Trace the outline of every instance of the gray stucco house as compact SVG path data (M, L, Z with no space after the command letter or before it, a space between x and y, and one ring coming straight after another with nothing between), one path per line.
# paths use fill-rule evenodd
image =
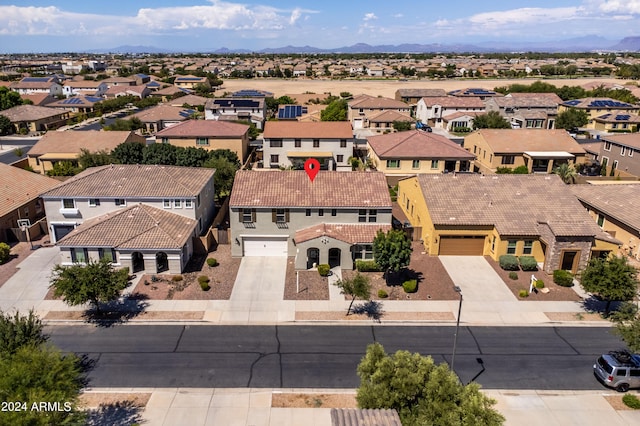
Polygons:
M384 173L377 172L342 172L320 171L312 183L304 171L239 171L236 175L230 201L231 246L233 256L294 256L296 269L308 269L323 263L348 269L353 268L354 259L372 259L372 242L378 230L387 230L391 228L392 206Z

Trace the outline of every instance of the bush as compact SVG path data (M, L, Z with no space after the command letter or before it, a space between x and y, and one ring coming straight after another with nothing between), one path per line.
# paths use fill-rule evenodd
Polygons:
M542 280L536 280L534 284L536 289L541 289L545 287L544 281Z
M356 260L356 270L360 272L381 272L382 270L378 264L373 260Z
M218 266L218 262L216 258L208 258L206 261L206 262L209 267L213 267Z
M500 267L504 270L512 271L516 271L519 270L519 267L517 258L513 255L501 255L499 258L499 263Z
M380 289L378 292L378 297L382 299L386 298L388 297L388 293L383 289Z
M176 275L172 277L172 281L177 282L181 281L183 280L183 276L181 275Z
M417 290L417 280L413 279L413 280L404 281L402 285L405 292L406 293L415 293Z
M521 289L518 294L520 298L525 298L529 296L529 294L527 290L525 289Z
M324 277L328 276L328 275L330 271L330 266L327 264L319 264L317 267L317 268L319 275Z
M553 279L554 283L564 287L573 287L573 276L570 272L563 270L554 270L553 275Z
M509 274L509 278L513 280L517 280L518 279L518 275L517 272L513 271L512 270Z
M622 399L623 403L627 406L633 409L640 409L640 400L636 395L632 394L627 394L622 397Z
M532 256L520 256L518 259L520 267L523 271L536 271L537 269L537 263L536 259Z
M211 287L210 286L208 283L209 282L199 282L200 286L203 291L209 291Z
M0 264L4 264L5 263L9 260L10 256L10 246L3 242L1 243L0 244Z

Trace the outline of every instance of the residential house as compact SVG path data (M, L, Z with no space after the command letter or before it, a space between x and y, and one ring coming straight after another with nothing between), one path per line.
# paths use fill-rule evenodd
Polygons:
M485 105L480 97L445 96L443 97L427 97L423 98L418 102L416 107L415 118L423 123L431 125L439 128L444 127L444 117L459 112L472 112L485 113Z
M136 85L136 81L132 78L128 77L123 77L116 76L112 77L100 80L105 83L110 90L113 87L119 86L123 86L127 87Z
M79 81L65 81L62 88L63 93L66 97L70 97L78 95L83 95L95 97L103 97L108 88L107 84L102 81L84 80Z
M348 102L348 119L351 123L354 129L366 128L370 127L369 122L370 117L379 115L382 112L389 111L393 111L403 115L409 118L411 113L410 106L403 102L391 98L377 97L366 95L359 95Z
M442 127L450 132L467 132L472 130L474 125L474 121L477 116L483 114L479 112L457 112L448 115L442 118Z
M50 108L54 108L70 112L75 114L90 113L94 111L94 105L105 100L103 98L99 97L84 95L78 95L52 102L46 105Z
M387 177L391 176L396 177L414 175L418 173L441 173L465 171L469 171L471 163L476 157L455 143L443 136L433 133L415 130L414 130L367 137L368 156L377 170L383 172Z
M391 132L395 131L394 123L409 123L411 126L415 120L408 115L394 110L385 110L370 115L367 120L368 127L372 132L383 133Z
M626 182L616 181L614 182L598 182L598 184L584 185L571 185L570 188L598 226L611 235L622 242L619 254L633 257L640 261L640 216L637 211L640 204L640 187L637 182Z
M26 94L20 95L21 99L31 101L32 105L39 106L46 106L51 103L58 99L46 93L36 93L34 94Z
M147 86L139 85L141 86L127 85L114 85L107 89L104 95L108 99L113 99L122 96L133 96L141 99L145 98L151 94L151 90Z
M146 144L145 138L131 131L97 131L93 130L83 131L70 130L62 132L48 132L40 138L27 153L29 166L36 172L43 174L52 169L57 162L65 161L77 164L77 160L83 149L93 153L101 151L111 152L114 148L123 143L128 142Z
M128 119L135 118L133 117L140 119L144 126L144 132L153 133L187 120L191 118L197 112L195 109L176 107L164 104L160 104L153 107L148 108L138 112L128 117Z
M171 85L173 86L169 86L162 88L157 88L152 92L151 96L161 98L162 102L167 102L173 99L177 98L186 94L188 95L194 92L191 89L181 88ZM149 85L146 86L149 87Z
M638 131L640 123L640 116L637 114L632 114L625 111L613 110L612 112L601 115L593 119L593 129L601 131L614 133L619 132L627 132L632 133Z
M245 160L248 154L249 138L248 134L249 126L243 124L210 120L188 120L164 129L156 133L156 142L167 143L176 146L202 148L208 150L228 149L235 152L241 162Z
M576 273L584 270L591 256L598 256L617 251L619 241L600 229L570 190L557 175L500 175L458 174L436 175L422 174L399 181L398 203L416 232L421 236L428 255L462 255L489 256L497 262L501 255L533 256L541 269L548 273L561 269Z
M263 147L263 159L265 168L271 168L292 167L296 169L302 169L305 161L310 158L316 158L320 163L321 170L351 171L351 166L348 160L353 154L354 137L350 122L315 122L267 121L263 135L264 140Z
M249 121L255 124L258 129L263 129L266 118L266 106L264 97L243 98L241 97L229 97L225 98L217 98L208 100L205 105L205 120L236 121Z
M190 94L182 96L173 99L167 100L166 104L176 107L182 107L186 106L190 108L204 107L206 103L210 98L203 97L197 95Z
M563 101L554 93L515 93L502 97L490 97L485 99L486 112L496 111L511 123L512 128L517 128L521 129L528 128L551 129L555 128L555 122L558 112L558 105Z
M2 115L6 116L11 122L14 128L15 133L23 133L45 131L57 128L64 125L70 116L68 111L61 111L46 107L31 105L19 105L2 111Z
M625 114L638 115L640 112L640 105L637 105L624 102L609 98L592 98L588 98L569 100L564 102L559 105L558 110L559 114L572 108L585 111L589 117L589 123L585 126L588 128L595 128L596 124L595 119L607 113L617 112L615 114Z
M2 202L0 206L0 242L12 243L18 241L26 241L26 231L22 231L18 222L28 220L29 224L27 228L31 240L38 238L42 233L47 231L46 222L41 227L39 222L46 216L42 200L40 199L39 194L58 185L59 181L24 170L20 168L0 163L0 198Z
M384 175L376 172L356 172L346 173L321 171L312 182L304 171L239 171L236 175L230 201L231 250L233 256L295 256L295 269L309 269L321 263L351 269L356 259L372 259L372 243L378 231L391 229L392 205Z
M640 177L640 134L635 133L631 134L620 134L606 135L601 138L600 151L599 159L601 163L606 162L609 173L612 167L616 170L615 174L621 176L631 176Z
M202 85L210 88L210 84L207 77L198 77L191 75L187 75L183 76L176 76L174 81L174 85L179 88L186 89L194 90L197 86Z
M477 97L483 100L493 97L502 97L503 95L492 90L481 88L466 88L464 89L460 89L452 91L448 93L450 96L461 97Z
M565 130L525 129L480 129L466 136L463 147L476 156L473 167L474 172L494 174L499 167L506 168L516 168L520 166L527 166L529 173L551 173L556 166L565 163L576 165L586 161L586 152Z
M60 247L62 258L61 265L68 265L106 258L119 267L128 267L134 273L142 272L153 273L160 272L181 273L193 254L195 238L206 233L214 217L214 169L151 165L108 165L88 169L41 195L44 202L52 242Z
M408 89L400 89L396 90L395 95L395 99L406 103L410 105L415 105L421 99L427 97L444 97L448 95L444 89Z
M26 77L17 82L10 84L10 89L22 95L45 94L55 97L62 95L62 86L55 77Z

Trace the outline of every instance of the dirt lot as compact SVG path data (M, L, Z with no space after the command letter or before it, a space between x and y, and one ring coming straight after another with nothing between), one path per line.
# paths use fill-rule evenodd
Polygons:
M357 408L355 393L280 393L274 392L272 396L271 406L279 408Z

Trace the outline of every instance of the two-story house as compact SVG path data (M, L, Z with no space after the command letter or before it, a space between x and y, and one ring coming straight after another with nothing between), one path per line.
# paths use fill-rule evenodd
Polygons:
M640 134L636 133L630 134L616 134L603 136L599 145L600 151L598 157L601 163L606 162L607 170L609 173L612 167L616 170L615 174L622 176L633 176L640 177Z
M320 162L321 170L351 171L351 166L348 160L353 154L353 146L354 140L352 128L349 122L304 122L282 121L267 121L263 135L264 140L263 149L264 168L282 168L291 167L295 169L302 169L305 161L310 158L315 158Z
M214 169L150 165L109 165L88 169L40 195L43 199L52 242L61 248L62 264L82 263L92 259L107 258L117 266L129 267L132 272L162 272L181 273L193 253L195 238L206 233L214 217Z
M460 112L468 112L485 113L485 105L480 97L452 96L446 96L444 97L426 97L419 100L416 107L415 118L423 123L432 125L434 127L443 127L444 117Z
M395 99L406 103L410 105L415 105L421 99L425 97L443 97L447 95L446 91L443 89L432 89L408 88L406 89L400 89L396 90L395 95Z
M239 171L236 175L230 201L230 216L232 256L295 256L295 269L309 269L320 263L352 269L355 259L372 259L372 243L378 230L386 231L391 228L392 206L384 174L377 172L357 172L347 173L320 171L312 183L304 171Z
M512 128L516 128L523 129L528 128L551 129L555 128L555 122L558 112L558 105L563 101L554 93L513 93L503 97L489 97L485 99L486 112L496 111L511 123Z
M607 113L617 112L615 114L625 114L638 115L640 112L640 105L637 105L624 102L609 98L586 98L570 100L561 103L558 108L558 113L561 113L573 108L574 109L585 111L589 117L589 121L586 127L592 129L596 127L596 123L595 119Z
M230 97L226 98L217 98L208 100L205 105L205 120L235 121L249 121L255 124L258 129L263 129L266 118L266 106L264 97L245 98L237 97Z
M26 77L17 82L10 84L10 89L22 95L45 94L54 97L62 94L62 86L55 77Z
M107 84L102 81L83 80L79 81L66 81L61 88L64 96L69 97L79 95L84 95L96 97L101 97L104 95L108 88Z
M409 105L401 101L389 98L372 96L363 94L355 97L348 102L348 118L354 129L365 128L370 127L369 118L376 116L383 112L393 111L399 115L410 119L411 110Z
M176 76L173 84L179 88L194 90L197 86L202 85L210 88L210 83L206 77L198 77L191 75L187 75L183 76Z

